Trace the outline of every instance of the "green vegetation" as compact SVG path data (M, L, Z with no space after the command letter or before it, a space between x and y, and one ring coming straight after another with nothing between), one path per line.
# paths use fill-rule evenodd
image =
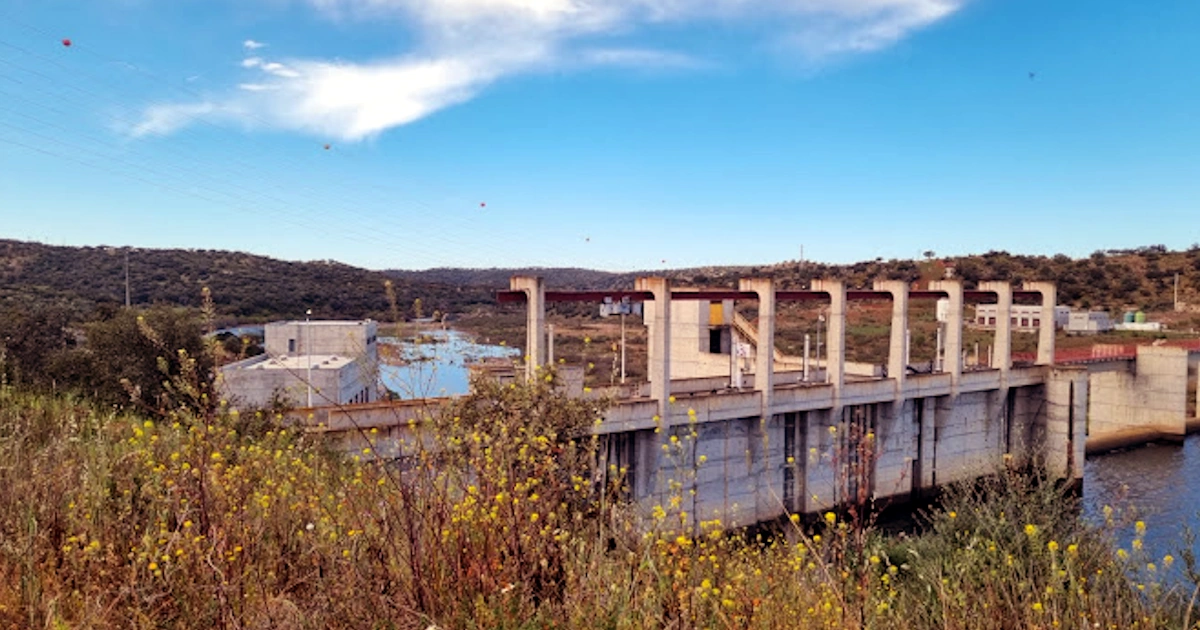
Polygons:
M1117 513L1098 528L1081 523L1074 500L1053 485L1006 471L990 483L955 489L918 536L885 535L868 523L830 514L810 529L788 522L772 535L727 531L715 520L694 531L680 531L679 500L655 507L638 528L631 508L613 500L615 487L597 482L591 467L601 443L586 432L601 410L596 404L561 397L550 375L526 387L483 384L477 393L422 423L402 460L388 465L373 459L381 435L364 430L362 450L350 455L330 453L317 435L222 411L175 410L158 419L98 408L71 396L47 396L0 388L0 626L127 628L797 628L1182 628L1197 621L1189 587L1171 587L1162 576L1174 570L1198 579L1193 557L1147 558L1140 547L1145 524L1122 522ZM1131 527L1133 546L1117 550L1114 535Z
M411 304L420 297L427 311L457 312L473 304L493 302L491 292L483 288L459 287L424 282L417 283L331 261L288 262L236 252L200 250L166 250L95 247L61 247L0 239L0 308L6 306L28 310L52 307L68 310L73 321L92 320L125 303L125 255L128 250L131 303L137 306L163 304L200 308L202 287L210 288L217 320L242 321L303 317L308 308L319 318L372 318L388 322L391 310L384 282L392 281L391 294L401 304Z
M145 413L160 414L178 407L199 411L211 405L214 372L218 349L208 346L202 337L202 315L200 311L160 306L142 311L130 309L110 310L100 319L74 329L63 311L51 309L42 313L0 310L0 382L40 391L70 391L86 395L91 401L110 406L138 405ZM172 383L185 376L190 385L185 390Z

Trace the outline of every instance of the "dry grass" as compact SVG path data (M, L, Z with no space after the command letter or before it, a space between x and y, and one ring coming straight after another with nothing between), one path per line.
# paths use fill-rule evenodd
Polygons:
M1172 590L1159 576L1179 559L1145 558L1138 549L1116 550L1111 540L1120 520L1098 528L1082 525L1066 496L1050 485L1007 473L990 485L959 489L930 518L926 534L896 538L829 514L813 529L790 523L774 535L728 532L716 521L682 532L678 501L650 508L641 526L596 476L597 441L584 435L601 410L594 404L557 395L552 375L534 385L510 387L487 385L423 430L403 461L382 465L367 453L331 454L306 434L274 427L264 418L174 416L161 423L104 411L70 398L37 396L0 388L0 626L15 628L537 628L1181 628L1190 592Z

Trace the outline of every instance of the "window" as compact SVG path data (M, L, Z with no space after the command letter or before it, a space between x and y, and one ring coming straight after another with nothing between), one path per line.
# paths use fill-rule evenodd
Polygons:
M1035 327L1040 327L1040 319L1035 317L1032 321L1032 326Z
M1027 318L1021 318L1020 321L1020 326L1023 327L1029 327L1029 319Z
M978 325L985 325L987 322L987 318L983 316L979 316L977 321Z
M295 353L296 349L296 339L288 339L288 354Z
M996 325L996 318L994 317L989 317L988 320L988 325Z
M710 328L709 333L709 353L716 354L720 354L722 350L722 328Z

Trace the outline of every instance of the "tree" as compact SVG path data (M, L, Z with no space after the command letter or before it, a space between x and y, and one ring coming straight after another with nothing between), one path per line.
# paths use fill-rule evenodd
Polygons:
M11 308L0 311L0 379L6 382L34 388L48 388L59 384L53 368L59 357L77 344L74 336L68 327L72 315L66 308L47 306L34 310L18 308Z
M210 411L215 403L213 392L215 373L215 362L213 354L203 338L201 320L193 310L156 307L147 311L123 310L110 319L87 325L87 355L92 367L92 390L96 398L107 404L122 405L134 403L155 414L165 414L182 407L199 414Z

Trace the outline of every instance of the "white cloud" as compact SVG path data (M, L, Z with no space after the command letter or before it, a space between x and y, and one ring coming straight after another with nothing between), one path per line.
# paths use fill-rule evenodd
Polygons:
M562 67L609 66L626 68L685 69L712 67L711 53L705 50L702 57L685 50L668 50L640 45L657 28L677 29L695 24L732 30L739 36L766 39L749 44L780 46L808 63L819 63L828 58L879 51L955 13L967 0L304 0L318 11L341 20L390 20L414 30L417 44L409 54L355 63L299 58L271 62L253 53L240 62L243 69L257 76L239 83L227 96L198 104L156 105L146 109L134 135L168 133L198 118L227 118L347 140L360 140L476 97L489 84L508 76ZM242 43L246 51L257 51L266 45L250 39Z
M708 67L710 64L702 59L678 52L643 48L594 48L581 51L580 59L584 64L602 66L616 66L639 69L696 69Z
M127 130L129 134L135 137L170 134L193 123L197 118L208 117L221 110L219 106L211 102L202 102L189 104L156 104L145 109L141 121Z
M269 62L260 65L263 71L278 77L289 78L299 78L301 74L283 64L276 62Z

